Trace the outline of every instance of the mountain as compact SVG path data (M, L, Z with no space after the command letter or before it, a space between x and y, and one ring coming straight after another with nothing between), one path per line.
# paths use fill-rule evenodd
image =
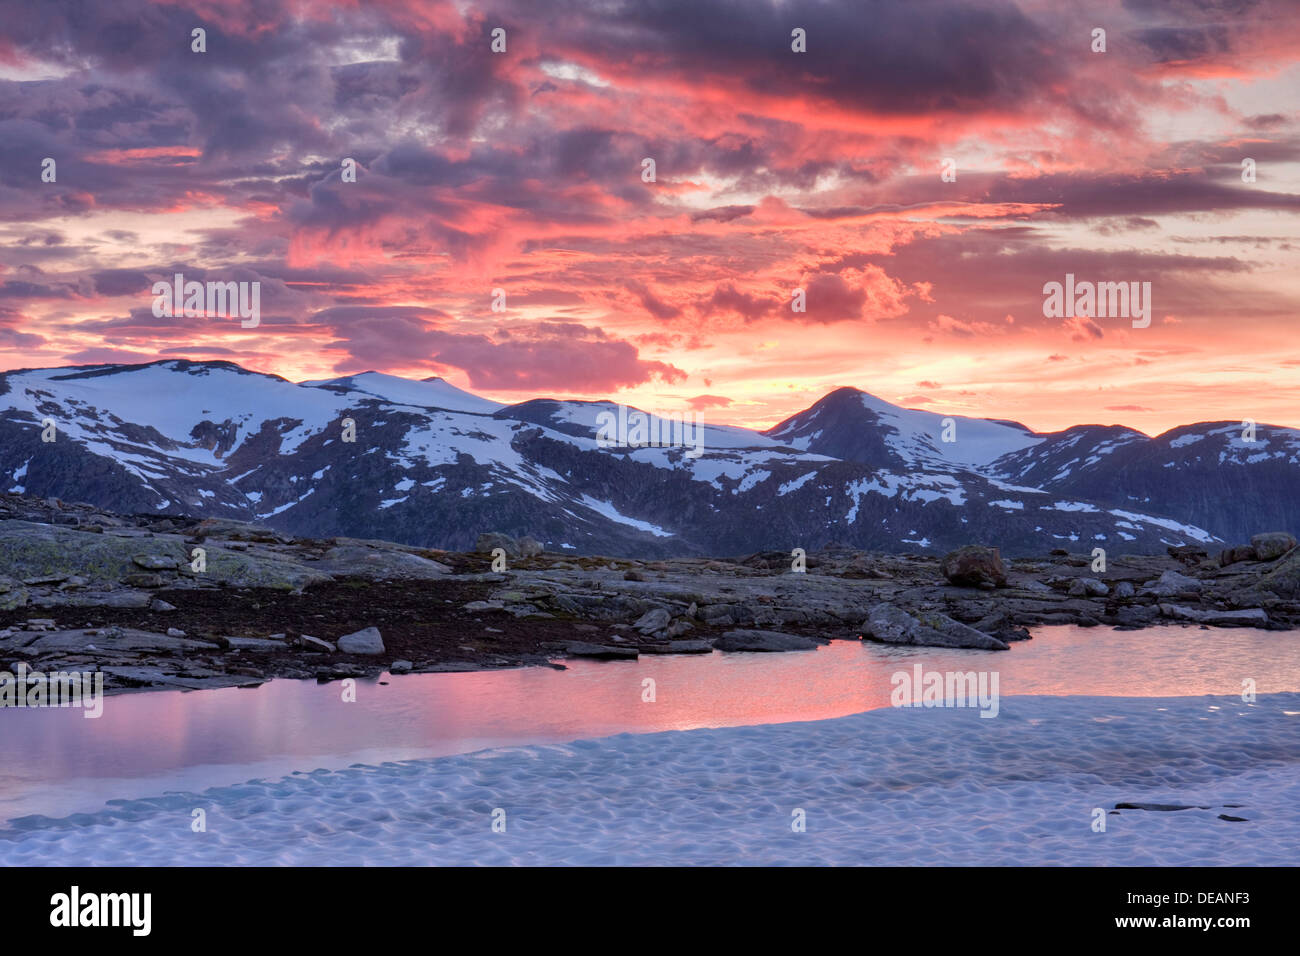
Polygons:
M127 512L240 518L301 535L370 537L448 549L469 549L483 530L534 535L555 551L648 557L818 548L828 542L889 551L942 551L971 542L992 543L1010 554L1040 554L1059 546L1161 553L1168 545L1245 540L1253 531L1297 528L1296 432L1259 426L1266 443L1219 460L1212 451L1234 447L1220 425L1187 426L1153 440L1127 429L1089 425L1045 436L1014 422L939 415L896 407L855 389L839 389L766 432L726 426L701 426L697 447L605 447L602 428L628 410L615 403L535 399L508 406L488 401L435 378L413 381L375 372L300 383L222 362L174 361L20 370L0 374L0 488Z

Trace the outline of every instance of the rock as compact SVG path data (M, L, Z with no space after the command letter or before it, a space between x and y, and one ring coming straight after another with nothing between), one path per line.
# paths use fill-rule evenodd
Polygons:
M157 612L169 612L178 610L176 606L159 598L154 598L149 605L151 610Z
M343 545L329 549L314 566L318 572L339 576L362 576L379 580L429 580L439 578L451 573L451 568L439 562L396 548L381 548L356 545Z
M166 630L166 636L182 638L187 636L184 630L172 627Z
M175 570L178 566L177 559L171 556L161 555L137 554L132 557L132 562L139 567L149 571L168 570Z
M299 635L296 641L298 646L310 651L315 651L329 653L336 653L336 646L330 642L308 635Z
M1112 591L1112 596L1116 598L1126 599L1134 596L1136 592L1133 584L1128 581L1120 581L1114 587Z
M1274 560L1282 556L1296 547L1297 542L1295 537L1288 533L1282 532L1269 532L1252 536L1251 544L1259 560L1264 561Z
M516 558L521 556L519 545L514 538L499 532L488 532L479 534L476 540L475 549L476 553L489 554L497 548L503 549L508 557Z
M155 573L142 572L123 575L122 583L132 587L151 589L163 587L166 582L162 576Z
M643 634L650 634L665 629L670 622L671 616L665 608L652 608L641 616L632 626Z
M1047 584L1034 579L1030 579L1015 585L1020 589L1039 593L1046 592L1050 592L1054 589Z
M524 536L516 540L516 544L520 557L526 558L541 555L544 551L544 547L541 542L529 536Z
M1171 597L1179 594L1199 592L1203 584L1198 580L1172 570L1168 570L1161 574L1157 581L1142 588L1139 594L1160 597Z
M343 653L365 655L377 655L385 653L385 647L379 630L372 626L337 639L338 650Z
M403 660L396 660L391 663L389 667L389 672L394 675L399 675L408 674L413 670L414 666L411 661Z
M1232 546L1223 550L1219 557L1219 564L1224 567L1244 561L1256 561L1260 559L1253 546Z
M686 633L693 629L693 625L689 622L679 617L671 623L665 630L665 636L670 640L675 639L681 635Z
M706 640L680 640L667 643L657 644L644 644L639 646L639 650L643 653L658 654L690 654L711 653L714 649L713 643Z
M616 647L605 645L598 645L585 642L572 642L566 645L565 652L567 656L601 659L634 659L638 658L638 652L635 648L627 647Z
M713 642L713 648L724 651L776 652L813 649L819 646L819 642L807 637L774 631L743 629L739 629L726 632Z
M646 577L643 572L633 569L629 569L624 574L624 580L630 581L641 582L645 581Z
M1097 579L1084 577L1074 579L1069 585L1067 593L1072 596L1084 597L1105 596L1111 592L1109 586Z
M998 650L1008 650L1010 645L998 639L936 612L921 613L915 616L890 604L880 604L873 608L863 627L864 635L885 643Z
M940 571L950 583L960 586L983 587L1004 587L1006 583L1006 569L998 549L976 545L969 545L946 554L940 563Z
M1203 610L1162 602L1159 606L1162 615L1175 619L1192 621L1215 626L1267 627L1269 621L1267 614L1264 610L1259 608L1223 611L1219 610Z
M1199 545L1171 545L1166 548L1167 553L1181 563L1190 566L1195 566L1208 557L1208 553L1204 547Z
M700 611L703 622L710 625L722 625L735 623L735 617L732 605L720 604L705 605Z

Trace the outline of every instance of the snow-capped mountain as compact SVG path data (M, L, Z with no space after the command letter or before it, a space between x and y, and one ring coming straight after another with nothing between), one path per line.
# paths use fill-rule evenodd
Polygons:
M971 542L993 543L1011 554L1037 554L1062 545L1077 550L1162 551L1167 545L1239 540L1258 530L1295 529L1299 495L1271 511L1215 503L1254 481L1296 484L1297 433L1259 427L1271 444L1217 461L1225 472L1198 497L1178 477L1193 459L1209 476L1217 465L1197 452L1232 444L1215 426L1189 426L1155 440L1125 429L1088 426L1042 436L1017 423L938 415L894 406L855 389L840 389L765 433L727 426L704 426L674 447L610 447L602 428L626 410L614 403L534 399L510 406L488 401L435 378L413 381L374 372L300 384L223 362L171 360L140 365L111 365L13 371L0 376L0 489L90 503L115 511L235 517L302 535L382 538L433 547L468 549L482 530L534 535L555 550L616 555L735 554L764 549L816 548L832 540L867 549L940 551Z

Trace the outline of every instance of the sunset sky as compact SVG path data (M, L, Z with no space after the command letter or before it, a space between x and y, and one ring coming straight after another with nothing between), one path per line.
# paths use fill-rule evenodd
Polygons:
M1041 431L1083 422L1124 423L1151 433L1198 419L1246 419L1300 427L1300 12L1295 0L1126 0L1122 2L655 0L492 0L488 2L0 2L0 368L217 358L301 381L374 369L411 377L437 376L504 403L539 396L614 399L661 412L692 407L710 420L765 428L845 384L913 408L1018 420ZM180 272L188 279L262 282L261 326L249 330L231 317L155 318L151 284ZM1152 283L1153 320L1144 330L1121 318L1045 318L1043 285L1069 273L1081 280ZM205 28L207 53L191 52L193 28ZM57 182L41 182L43 158L56 159ZM357 182L342 182L340 163L356 159ZM806 290L807 312L791 311L793 289ZM506 53L491 51L493 29L505 29ZM793 29L806 30L806 53L791 50ZM643 158L655 159L656 181L642 181ZM491 311L494 288L506 291L506 311ZM1106 30L1106 52L1092 52L1096 27ZM943 160L955 160L956 182L941 180ZM1255 182L1242 182L1245 158L1255 160Z

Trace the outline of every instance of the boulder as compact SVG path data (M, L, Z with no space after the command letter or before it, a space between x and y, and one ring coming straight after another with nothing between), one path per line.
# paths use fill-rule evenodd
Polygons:
M1258 581L1256 588L1284 598L1300 598L1300 551L1294 551L1281 558Z
M1070 584L1067 592L1070 596L1083 597L1104 597L1110 593L1110 587L1101 581L1094 578L1080 577L1074 579Z
M1199 592L1203 584L1198 580L1172 570L1166 570L1155 582L1144 587L1138 594L1160 597L1171 597L1182 593Z
M344 636L338 639L337 645L340 652L349 654L368 655L377 655L385 653L385 646L380 633L378 629L372 626Z
M542 554L544 550L542 543L529 536L523 536L517 540L516 544L519 552L519 556L524 558L536 556Z
M1128 581L1121 581L1116 584L1112 590L1112 596L1121 599L1132 598L1136 592L1133 584Z
M1225 567L1235 563L1246 561L1256 561L1260 558L1252 545L1228 547L1219 554L1219 565Z
M954 585L977 587L1006 587L1006 570L998 549L976 545L968 545L951 552L942 559L940 569L945 578Z
M479 553L489 554L497 548L503 549L508 557L516 558L521 556L518 543L514 538L499 532L488 532L479 534L476 540L475 551Z
M816 640L803 636L774 631L746 629L739 629L726 632L713 642L713 648L724 651L777 652L797 650L815 649L820 644Z
M651 634L665 629L671 621L671 615L665 608L652 608L641 616L632 626L642 634Z
M916 616L892 605L881 604L873 608L863 627L864 635L884 643L997 650L1008 650L1010 645L998 639L936 612L921 613Z
M1288 533L1282 532L1271 532L1254 535L1251 540L1251 544L1260 561L1270 561L1279 558L1296 547L1297 542L1295 537Z

